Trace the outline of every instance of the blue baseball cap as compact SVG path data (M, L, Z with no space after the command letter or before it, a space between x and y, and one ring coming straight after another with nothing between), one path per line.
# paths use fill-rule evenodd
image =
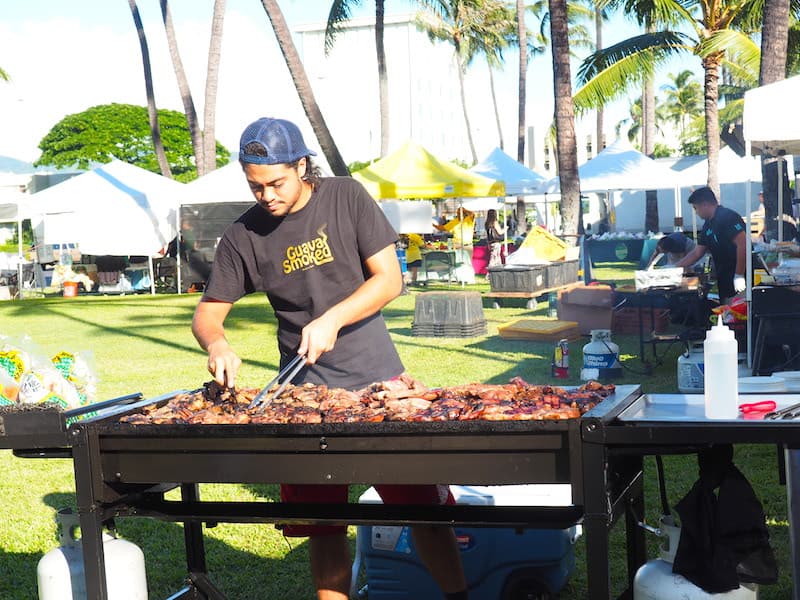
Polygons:
M317 154L306 147L301 132L295 124L287 120L263 117L248 125L240 137L239 158L243 163L268 165L293 163L303 157ZM246 146L253 143L260 144L266 152L266 156L245 152Z

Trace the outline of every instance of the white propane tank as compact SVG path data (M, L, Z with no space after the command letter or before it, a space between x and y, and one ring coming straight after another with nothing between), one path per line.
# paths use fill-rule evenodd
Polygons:
M583 365L580 376L582 380L603 380L622 376L622 369L619 359L619 347L611 341L611 331L606 329L590 330L591 341L583 347Z
M61 546L46 553L38 563L37 573L39 600L87 600L81 541L74 536L79 528L78 516L69 509L63 509L57 512L56 520L59 528L59 539ZM142 550L136 545L103 532L103 543L107 587L109 600L144 600L148 599L144 556Z
M682 393L699 393L704 391L704 351L702 342L693 343L689 346L688 350L678 357L677 362L677 382L678 390Z
M736 589L725 593L709 594L683 577L672 572L672 565L680 536L680 528L671 516L665 515L660 520L657 535L663 538L658 559L650 560L638 570L634 578L633 591L633 600L758 600L758 584L742 584Z

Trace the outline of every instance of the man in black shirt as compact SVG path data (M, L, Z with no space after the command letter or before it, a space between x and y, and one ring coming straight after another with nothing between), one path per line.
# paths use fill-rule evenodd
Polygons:
M740 215L734 211L718 204L715 194L709 187L703 187L693 191L688 200L698 216L706 220L698 234L697 246L674 266L684 267L695 264L706 252L710 252L714 262L720 300L721 304L727 304L735 295L744 291L746 286L744 275L745 271L746 251L745 225Z
M216 251L212 272L193 319L193 333L208 356L208 368L218 383L233 387L241 361L225 338L224 322L234 302L248 293L265 292L277 318L281 366L298 354L306 354L308 365L293 380L357 390L373 382L396 378L405 371L379 311L402 290L402 278L395 251L396 234L376 203L359 183L350 178L320 178L310 161L311 155L296 124L280 119L262 118L248 126L241 136L239 158L256 203L225 231ZM350 585L349 549L345 527L285 526L286 536L310 536L311 575L320 600L346 600ZM412 527L416 549L449 600L466 600L466 584L453 529L446 527ZM386 504L442 504L454 502L447 486L374 486ZM346 503L347 485L281 485L281 497L284 502Z

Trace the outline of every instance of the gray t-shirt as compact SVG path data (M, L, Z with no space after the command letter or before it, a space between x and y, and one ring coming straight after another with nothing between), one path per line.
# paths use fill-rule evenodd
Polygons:
M265 291L278 321L278 340L283 366L295 355L304 326L353 293L363 284L367 275L364 261L397 240L397 235L376 203L359 183L348 177L322 178L315 188L307 205L300 210L277 219L257 204L226 229L218 246L211 275L204 293L204 299L234 302L246 294ZM341 330L334 349L322 355L316 364L303 369L294 380L356 390L376 381L386 380L401 374L404 369L379 312Z

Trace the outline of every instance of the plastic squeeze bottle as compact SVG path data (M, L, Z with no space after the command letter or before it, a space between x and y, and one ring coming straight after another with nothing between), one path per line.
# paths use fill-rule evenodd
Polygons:
M738 367L737 360L738 346L733 331L722 323L720 315L716 325L708 330L704 344L704 385L705 417L711 419L736 419L738 415Z

